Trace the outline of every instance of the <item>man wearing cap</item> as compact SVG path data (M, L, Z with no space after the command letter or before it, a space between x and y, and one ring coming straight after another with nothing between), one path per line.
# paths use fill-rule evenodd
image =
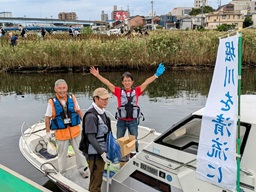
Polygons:
M105 88L97 88L93 94L93 102L90 108L85 114L83 118L83 124L82 137L79 149L82 150L88 162L90 171L90 178L89 191L94 192L101 192L102 176L104 171L104 167L105 163L110 163L106 156L106 139L108 134L111 130L110 120L105 113L105 109L108 103L108 100L110 96L108 92Z
M71 144L74 150L76 160L77 168L82 177L86 178L89 176L87 168L85 164L85 160L78 148L80 139L80 122L83 114L74 95L72 94L67 94L68 86L64 79L58 79L55 83L54 92L55 90L56 94L54 98L49 99L45 116L46 138L48 141L51 140L52 134L51 136L50 130L54 130L55 136L57 142L58 148L58 167L60 173L64 173L66 169L66 164L67 154L69 143Z

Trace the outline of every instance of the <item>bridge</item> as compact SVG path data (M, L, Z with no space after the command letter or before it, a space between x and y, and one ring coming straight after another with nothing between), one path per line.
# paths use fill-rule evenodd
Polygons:
M87 26L94 25L95 21L89 20L64 20L49 18L36 18L18 17L0 17L0 23L3 23L4 25L5 26L9 24L20 24L24 26L32 26L36 24L50 24L66 26L69 25L82 25Z
M18 25L22 25L26 30L40 30L41 27L43 27L48 31L55 31L59 30L63 31L67 31L69 26L72 25L75 30L79 30L81 27L92 26L97 26L104 25L107 23L105 22L100 21L84 20L64 20L49 18L37 18L17 17L0 17L0 25L2 22L2 24L6 30L18 30Z

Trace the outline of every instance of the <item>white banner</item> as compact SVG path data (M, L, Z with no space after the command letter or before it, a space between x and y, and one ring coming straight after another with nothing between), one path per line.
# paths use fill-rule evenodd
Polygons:
M203 116L200 135L199 147L197 157L197 177L201 179L219 186L225 189L234 190L236 189L237 166L236 161L236 138L238 106L238 97L237 93L238 87L238 35L230 37L224 39L220 39L217 56L217 58L211 85Z

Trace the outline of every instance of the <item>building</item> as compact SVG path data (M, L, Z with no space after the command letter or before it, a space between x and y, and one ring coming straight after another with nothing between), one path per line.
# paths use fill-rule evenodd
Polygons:
M102 11L101 16L101 21L102 21L106 22L108 19L108 14L105 14L104 11Z
M224 5L218 8L215 12L207 14L206 17L206 29L215 29L220 25L225 24L230 25L234 25L236 29L237 28L243 27L244 15L238 10L234 10L234 5L232 4L226 4L228 5Z
M256 11L256 0L252 0L250 3L250 11L251 13L255 13Z
M173 10L171 11L171 15L179 17L183 17L189 15L189 14L192 10L192 7L177 7L173 8Z
M153 18L153 22L152 21L152 16L146 16L148 17L144 17L144 27L147 29L152 30L156 29L156 26L158 26L160 21L161 20L159 16L154 16ZM152 26L152 22L153 24L153 28Z
M0 12L0 17L12 17L12 12Z
M183 30L187 30L188 29L189 30L193 28L192 22L192 18L188 16L185 17L179 20L179 29Z
M201 8L203 6L208 6L208 0L194 0L194 8Z
M131 29L138 27L143 27L145 23L144 22L144 18L146 17L142 16L136 15L138 16L134 16L130 17L128 24L128 28Z
M163 26L165 29L176 28L177 18L176 16L168 15L160 15L160 18L159 25Z
M76 20L77 18L77 16L75 12L62 12L58 14L58 19L63 20Z
M184 30L189 30L198 28L199 26L203 26L204 24L204 15L199 14L201 15L191 16L187 16L183 18L182 17L179 21L179 29Z
M115 5L114 4L114 8L112 12L111 17L112 20L121 21L125 21L126 18L130 17L130 15L129 11L127 11L120 9L122 10L117 10L117 6Z
M233 0L229 3L234 5L234 10L248 10L249 12L251 4L251 0Z

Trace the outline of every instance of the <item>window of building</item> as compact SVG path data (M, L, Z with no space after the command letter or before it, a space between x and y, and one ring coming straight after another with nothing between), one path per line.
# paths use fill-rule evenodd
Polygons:
M226 15L222 15L222 19L226 19Z

